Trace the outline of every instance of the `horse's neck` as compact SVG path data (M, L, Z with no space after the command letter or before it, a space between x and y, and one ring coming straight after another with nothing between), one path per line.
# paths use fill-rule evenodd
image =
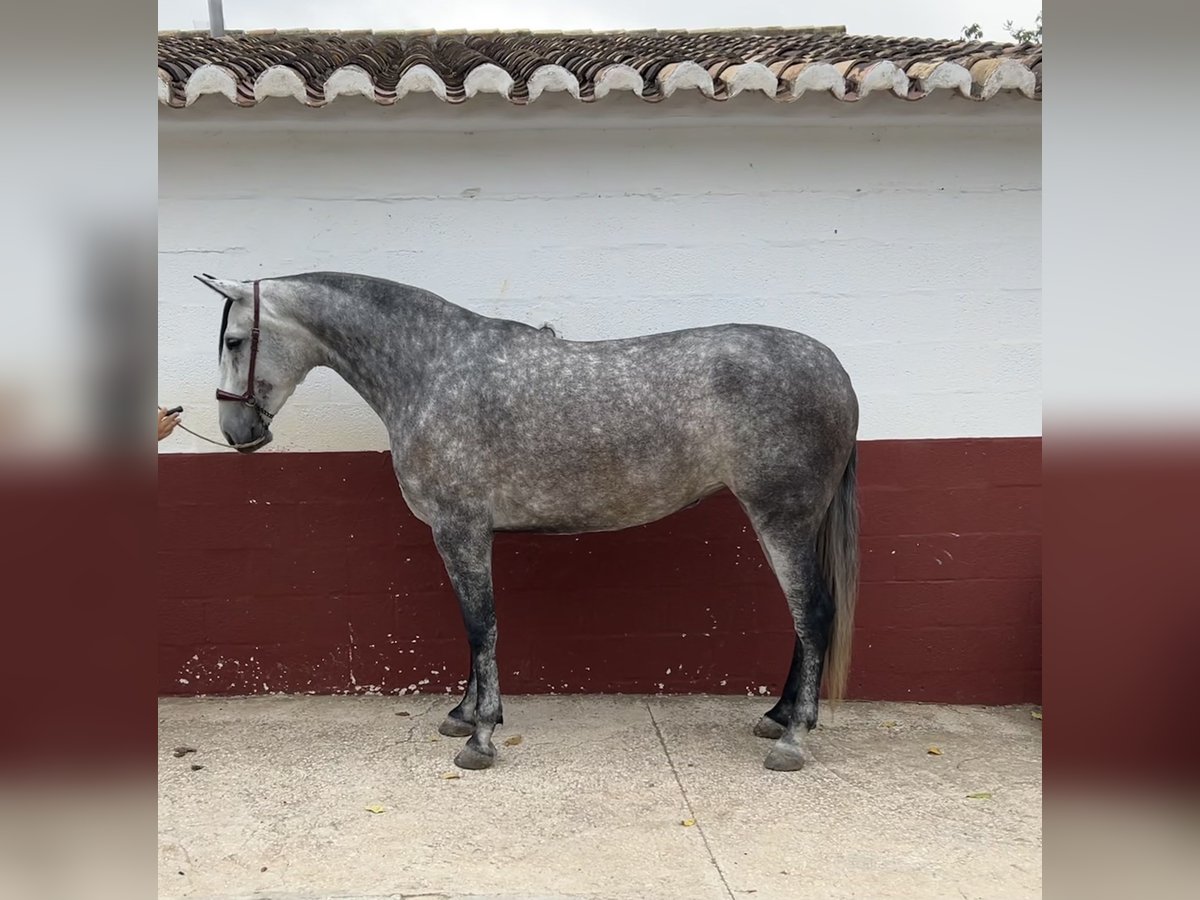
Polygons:
M312 304L304 311L310 330L324 346L324 364L335 371L370 405L389 427L403 420L406 406L421 395L432 368L445 346L480 317L452 304L430 297L416 303L399 303L391 307L357 303L352 297L335 304Z

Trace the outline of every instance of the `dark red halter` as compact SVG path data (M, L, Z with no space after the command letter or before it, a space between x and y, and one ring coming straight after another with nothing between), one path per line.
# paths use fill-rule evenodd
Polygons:
M236 394L217 388L215 397L220 401L239 402L252 407L269 419L274 416L263 408L254 395L255 373L260 333L259 325L260 321L260 295L259 280L254 280L253 285L253 322L250 339L250 351L247 387L244 393Z

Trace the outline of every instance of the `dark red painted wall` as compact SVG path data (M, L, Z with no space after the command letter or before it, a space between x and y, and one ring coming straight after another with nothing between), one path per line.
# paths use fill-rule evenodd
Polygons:
M443 693L466 676L467 653L458 609L427 527L407 512L385 453L268 453L159 456L160 690L162 694L361 691ZM862 581L849 694L854 698L989 703L1040 702L1041 441L1036 438L864 442L860 447ZM658 523L618 533L572 536L499 535L494 554L502 686L507 693L653 692L777 693L791 655L791 623L780 591L736 500L724 492Z

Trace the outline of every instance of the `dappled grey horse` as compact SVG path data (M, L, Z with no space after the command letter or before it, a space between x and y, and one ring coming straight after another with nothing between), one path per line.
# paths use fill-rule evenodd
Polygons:
M454 761L463 769L488 768L496 758L492 731L502 722L491 567L493 532L516 531L569 534L627 528L663 518L726 486L744 507L788 602L797 638L780 700L759 720L753 732L776 740L765 761L768 768L794 771L804 764L803 738L815 725L823 676L833 699L842 696L848 670L858 569L855 471L858 404L848 376L830 349L808 336L775 327L728 324L618 340L578 342L557 338L551 330L476 314L419 288L355 274L310 273L248 282L196 277L226 299L219 348L221 430L231 445L248 452L270 443L270 422L311 369L325 365L341 375L379 415L388 430L394 468L404 498L417 518L429 525L461 607L470 649L469 687L439 729L443 735L470 737Z

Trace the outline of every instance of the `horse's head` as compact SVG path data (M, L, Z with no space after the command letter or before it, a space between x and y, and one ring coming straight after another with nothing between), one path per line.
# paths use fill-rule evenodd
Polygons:
M240 282L221 280L208 275L196 275L198 280L225 298L219 341L219 379L217 393L221 431L232 446L243 452L251 452L271 442L270 423L308 371L290 337L295 337L273 300L274 283Z

